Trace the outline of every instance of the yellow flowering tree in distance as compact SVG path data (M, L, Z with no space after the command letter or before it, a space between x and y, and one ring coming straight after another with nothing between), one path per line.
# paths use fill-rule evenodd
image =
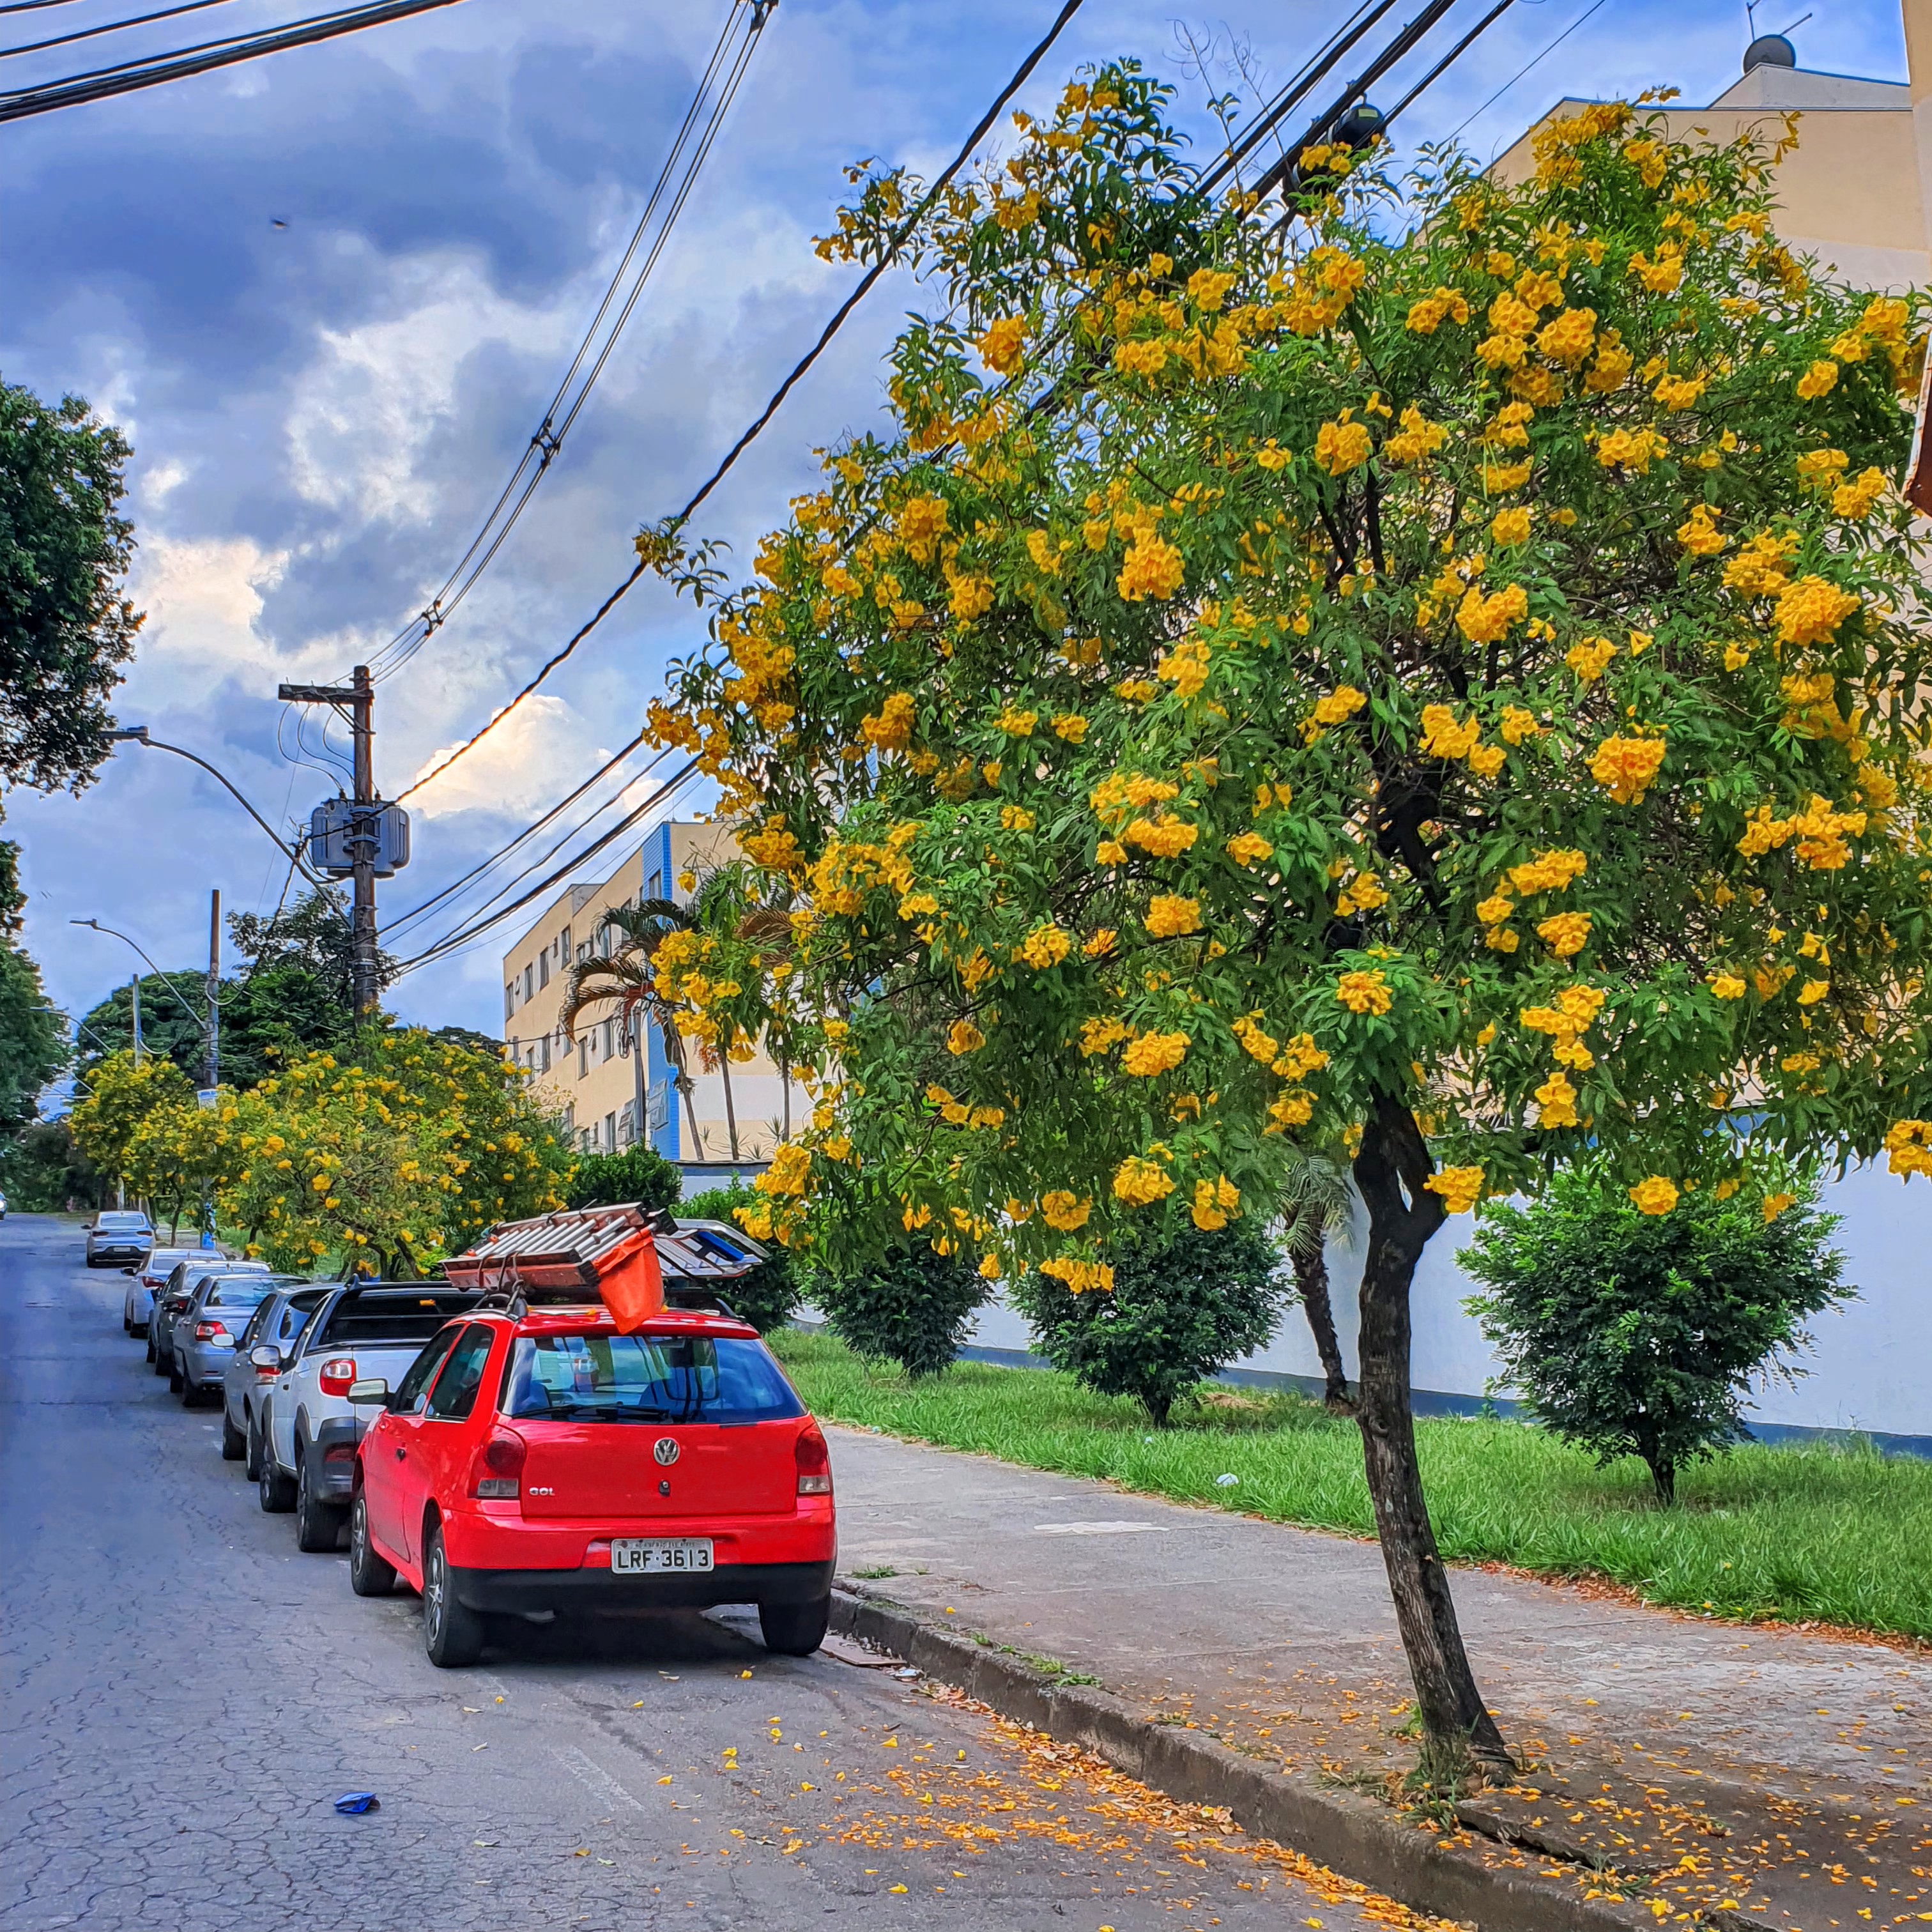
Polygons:
M814 1115L764 1177L753 1229L804 1241L826 1212L975 1256L989 1277L1024 1264L1104 1293L1114 1234L1269 1213L1297 1147L1346 1146L1369 1220L1360 1310L1359 1426L1431 1766L1508 1772L1508 1752L1470 1672L1424 1502L1409 1410L1410 1282L1426 1243L1486 1193L1528 1190L1588 1146L1658 1215L1691 1188L1753 1188L1760 1154L1932 1166L1925 968L1931 946L1918 539L1889 481L1906 457L1922 303L1835 286L1772 238L1769 147L1676 142L1640 104L1595 106L1539 133L1534 178L1509 186L1444 154L1399 184L1333 151L1310 151L1286 224L1239 192L1205 194L1165 119L1165 89L1125 64L1076 84L1003 165L923 209L906 244L943 298L902 332L890 361L889 430L842 446L740 590L673 529L646 532L642 551L714 608L710 645L676 671L659 734L698 752L788 916L788 947L715 946L691 998L766 1002L816 1066ZM920 201L898 171L865 176L829 250L875 256Z

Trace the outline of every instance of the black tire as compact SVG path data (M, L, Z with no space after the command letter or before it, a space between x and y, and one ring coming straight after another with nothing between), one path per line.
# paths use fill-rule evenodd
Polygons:
M316 1494L312 1473L315 1458L298 1444L296 1483L296 1540L298 1549L307 1553L330 1553L336 1550L346 1514L342 1507Z
M358 1487L350 1506L349 1570L352 1592L362 1597L379 1597L390 1594L394 1587L398 1575L394 1568L376 1552L368 1538L366 1498Z
M767 1648L778 1654L800 1657L808 1656L818 1649L826 1633L831 1600L828 1594L800 1604L760 1604L759 1616L761 1633Z
M166 1376L169 1392L182 1397L184 1406L192 1406L192 1396L185 1391L184 1379L175 1358L171 1353L164 1370Z
M431 1663L440 1668L460 1667L477 1662L483 1648L484 1628L482 1616L458 1601L440 1524L429 1530L423 1560L423 1624L425 1649Z
M258 1481L259 1504L264 1513L286 1514L294 1508L296 1499L295 1481L281 1472L274 1460L272 1449L265 1436L261 1441Z
M262 1453L261 1438L251 1415L246 1432L243 1474L246 1480L253 1483L259 1481L261 1469Z
M220 1450L223 1460L232 1462L242 1460L246 1452L247 1442L242 1432L236 1429L226 1412L224 1396L221 1432Z
M160 1353L158 1343L151 1331L148 1342L147 1359L155 1376L165 1376L168 1372L166 1363Z

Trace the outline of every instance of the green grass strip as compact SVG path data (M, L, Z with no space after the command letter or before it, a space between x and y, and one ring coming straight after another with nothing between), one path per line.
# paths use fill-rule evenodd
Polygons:
M1655 1506L1647 1472L1632 1458L1604 1468L1539 1429L1498 1420L1419 1420L1419 1451L1440 1548L1451 1562L1500 1562L1553 1578L1600 1576L1630 1588L1650 1602L1737 1619L1823 1622L1932 1640L1932 1464L1854 1445L1744 1446L1681 1473L1676 1509ZM829 1334L790 1330L771 1339L803 1397L820 1418L1052 1472L1110 1480L1129 1490L1354 1536L1372 1535L1373 1520L1354 1426L1294 1396L1208 1384L1174 1411L1174 1426L1156 1430L1131 1402L1095 1396L1061 1374L965 1361L924 1384L872 1369ZM1222 1474L1237 1475L1238 1486L1216 1486Z

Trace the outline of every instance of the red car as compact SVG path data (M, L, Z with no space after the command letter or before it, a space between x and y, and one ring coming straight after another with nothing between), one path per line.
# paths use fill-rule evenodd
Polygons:
M727 1314L672 1310L623 1335L604 1309L512 1306L506 1312L482 1309L441 1329L392 1392L384 1381L358 1382L349 1400L382 1409L358 1447L350 1505L350 1578L358 1594L386 1594L399 1574L422 1594L425 1646L433 1663L446 1667L476 1660L491 1616L756 1604L767 1646L796 1656L816 1650L825 1633L837 1547L830 1460L825 1438L754 1329Z

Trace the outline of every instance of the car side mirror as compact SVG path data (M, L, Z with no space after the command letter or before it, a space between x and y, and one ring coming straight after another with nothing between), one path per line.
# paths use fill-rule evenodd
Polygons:
M352 1382L346 1397L351 1405L358 1406L386 1406L391 1391L387 1379L382 1378L364 1378Z
M278 1370L283 1366L280 1350L272 1345L260 1345L250 1350L250 1360L256 1368L266 1370Z

